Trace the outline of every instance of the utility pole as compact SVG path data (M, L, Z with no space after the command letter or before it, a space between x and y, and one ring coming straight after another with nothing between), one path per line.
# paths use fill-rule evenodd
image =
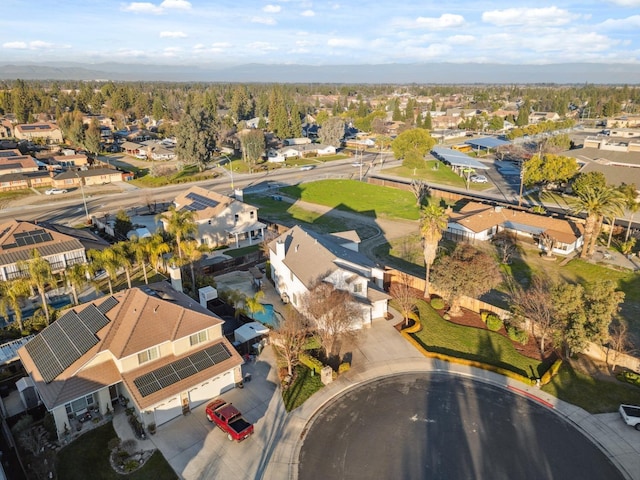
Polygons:
M87 206L85 195L83 187L83 180L76 171L76 176L79 180L82 195L85 213L86 215L86 220L87 224L90 224L90 219Z

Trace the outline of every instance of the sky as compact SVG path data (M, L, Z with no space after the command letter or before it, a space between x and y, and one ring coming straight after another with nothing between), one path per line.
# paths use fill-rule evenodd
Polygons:
M2 0L0 23L0 63L66 61L89 63L115 62L171 65L217 64L226 66L251 63L324 65L401 63L468 62L515 64L545 64L578 62L601 63L640 63L640 0L497 1L467 0L454 2L402 0L391 1L291 0L176 0L128 2L112 0Z

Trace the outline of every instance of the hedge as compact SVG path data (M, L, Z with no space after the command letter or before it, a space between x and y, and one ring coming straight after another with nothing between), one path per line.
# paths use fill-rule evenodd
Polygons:
M508 336L511 340L519 343L525 345L528 341L529 336L527 331L518 328L514 326L507 326L507 332Z
M616 375L616 378L621 381L640 387L640 374L636 373L632 371L626 370Z
M503 327L503 323L502 319L497 315L492 313L488 315L487 316L486 323L488 329L495 332L499 330Z
M430 304L433 309L437 310L441 310L445 307L445 303L443 299L438 297L435 297L431 299Z
M324 366L319 360L307 354L301 353L299 356L300 363L306 366L315 373L319 374Z
M545 385L550 382L553 377L557 374L562 364L562 360L558 358L551 366L543 375L540 380L540 384Z

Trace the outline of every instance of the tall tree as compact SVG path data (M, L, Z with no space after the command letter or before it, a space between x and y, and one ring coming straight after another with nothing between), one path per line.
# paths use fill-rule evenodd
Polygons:
M133 268L133 253L130 247L130 242L124 241L114 244L108 249L111 260L110 260L120 268L124 269L128 288L132 288L132 281L131 277Z
M424 297L430 299L430 274L431 268L436 258L439 241L441 240L443 231L447 229L448 216L444 208L434 203L430 203L421 209L420 234L422 241L423 254L425 263L425 286Z
M394 139L391 145L395 158L400 159L405 157L409 154L414 154L422 158L429 152L436 142L431 136L427 130L423 129L411 129L403 132Z
M27 280L39 293L41 300L42 308L44 312L47 326L49 325L50 317L46 295L46 286L53 281L53 276L51 266L48 261L41 257L39 251L34 249L31 255L31 259L23 263L19 262L17 267L21 270L28 272L28 276Z
M625 235L625 242L627 242L629 238L631 227L635 213L637 213L640 208L640 204L637 199L638 195L637 193L637 189L635 184L630 184L622 183L618 188L622 194L624 199L624 206L630 215Z
M184 209L178 209L173 204L169 206L167 211L159 215L159 217L163 222L166 231L175 238L179 258L182 259L183 255L182 250L182 241L191 235L196 233L198 229L195 219L195 215L193 211Z
M163 255L168 253L172 250L169 245L159 233L156 233L145 240L144 244L146 248L149 261L152 267L157 271L163 265L161 261Z
M31 289L28 281L23 278L18 278L14 280L0 282L0 311L5 318L8 318L8 308L13 309L15 320L18 324L20 331L24 331L24 326L21 305L21 301L29 296Z
M184 260L188 263L190 270L193 296L196 297L197 293L197 287L195 271L195 266L201 259L203 255L203 246L199 244L197 240L188 240L181 243L184 256Z
M393 282L389 290L390 295L396 304L399 312L403 317L405 325L409 325L410 320L418 321L419 318L416 312L417 303L419 299L415 289L411 285L410 276L402 271L399 275L397 280Z
M242 152L244 161L249 165L250 173L252 172L258 162L262 157L264 153L266 144L264 132L259 129L249 129L251 130L246 130L239 134Z
M321 143L338 147L340 146L345 134L345 123L342 118L333 116L327 119L319 130L319 138Z
M246 308L251 319L257 313L265 311L265 308L261 301L264 297L264 293L262 290L258 290L252 297L247 297L245 303Z
M475 298L487 292L502 282L502 276L496 262L492 257L468 244L458 244L450 256L441 257L432 270L432 282L443 294L449 304L449 315L459 315L461 310L460 301L462 296Z
M83 263L79 263L66 268L64 273L67 283L71 287L75 306L79 304L78 289L88 283L87 272L87 265Z
M84 147L92 154L96 155L100 152L101 140L101 134L100 127L96 119L92 119L89 126L85 132L84 139Z
M176 154L181 161L189 165L197 165L199 171L204 171L208 163L212 160L216 143L216 135L217 125L214 117L203 109L192 111L184 114L177 128L177 133Z
M274 345L280 352L287 365L287 372L290 377L293 377L294 369L299 362L300 353L302 353L307 334L308 327L308 323L305 317L290 305L284 312L282 317L275 328L271 333Z

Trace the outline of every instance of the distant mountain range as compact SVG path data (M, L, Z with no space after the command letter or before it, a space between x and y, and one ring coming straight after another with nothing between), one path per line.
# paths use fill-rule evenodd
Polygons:
M260 64L226 65L205 64L195 65L167 65L110 63L88 64L68 62L47 62L43 63L24 63L0 64L0 79L71 80L154 81L187 82L296 83L339 83L435 84L640 84L640 64L596 64L589 63L530 65L428 63L361 65L334 65L318 66L295 64Z

